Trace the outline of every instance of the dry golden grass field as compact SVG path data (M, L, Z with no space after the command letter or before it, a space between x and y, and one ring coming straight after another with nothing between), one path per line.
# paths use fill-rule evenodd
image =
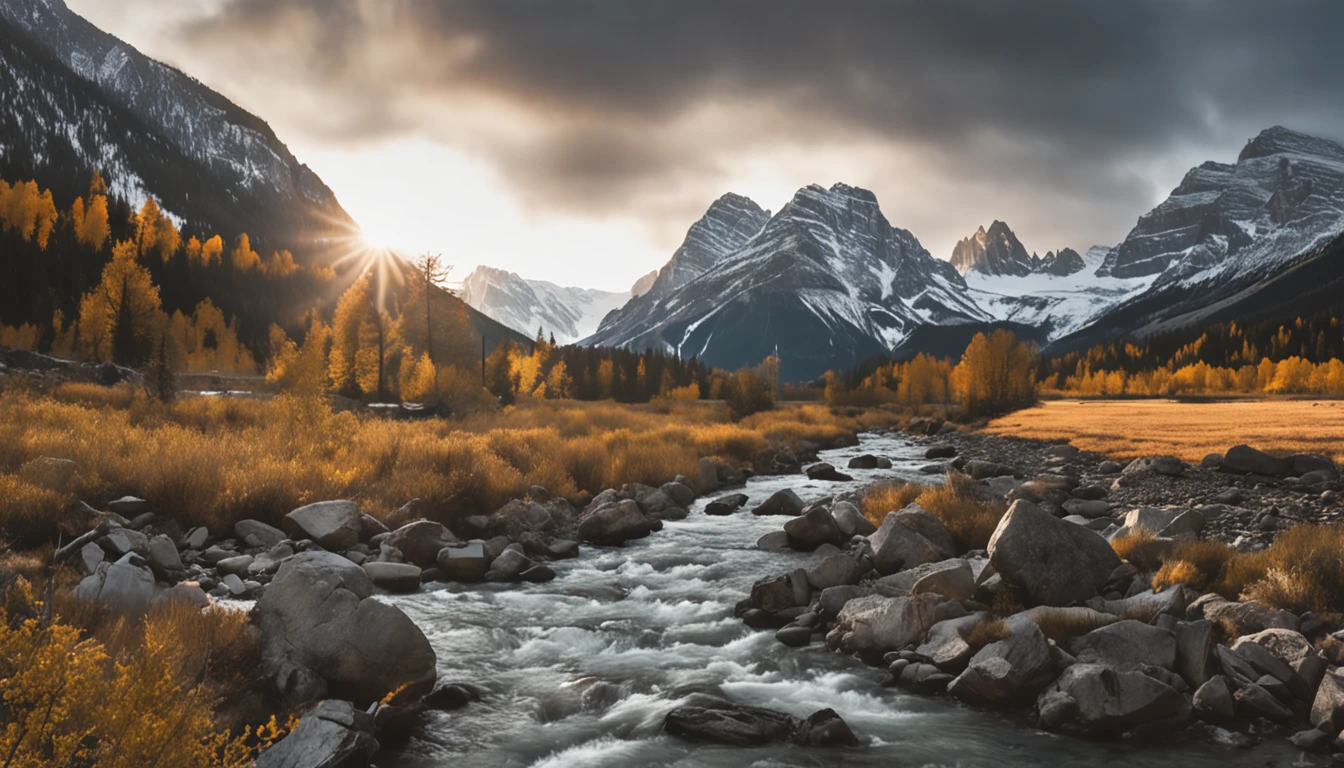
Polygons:
M1080 449L1100 452L1118 460L1157 454L1169 454L1193 463L1210 453L1222 453L1234 445L1244 443L1273 453L1316 453L1330 456L1337 462L1344 461L1344 402L1333 401L1271 400L1180 402L1173 400L1055 400L993 420L986 428L990 433L1043 440L1067 440Z

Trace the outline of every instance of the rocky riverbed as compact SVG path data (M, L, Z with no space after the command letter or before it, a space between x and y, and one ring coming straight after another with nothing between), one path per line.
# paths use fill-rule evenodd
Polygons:
M1140 760L1146 765L1291 764L1300 758L1327 762L1344 715L1344 679L1317 647L1334 627L1325 620L1192 594L1178 587L1154 595L1144 584L1152 576L1118 560L1104 538L1143 528L1160 537L1214 536L1253 550L1293 521L1334 519L1335 479L1315 460L1285 462L1242 449L1195 467L1157 456L1125 467L1069 448L916 425L919 433L864 434L859 445L767 456L773 469L807 465L807 473L757 476L705 460L694 475L662 485L613 488L577 507L537 489L490 515L466 520L457 532L417 518L414 501L385 527L347 501L326 502L290 512L278 528L250 520L218 533L156 522L145 501L123 498L104 513L74 508L68 524L94 528L63 554L88 570L80 595L133 614L157 600L252 599L274 693L294 701L327 700L259 764L301 766L336 757L415 767L468 757L481 765L741 765L744 758L776 765L887 765L893 760L940 765L1088 764ZM895 510L874 527L852 502L871 483L894 481L942 482L948 471L974 478L978 494L1014 501L989 551L959 552L936 518L918 509ZM995 620L999 591L1035 607ZM60 475L59 460L29 470ZM400 688L402 693L379 706L379 693Z

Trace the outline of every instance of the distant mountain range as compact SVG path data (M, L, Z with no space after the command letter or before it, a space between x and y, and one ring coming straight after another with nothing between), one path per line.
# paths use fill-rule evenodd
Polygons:
M462 283L458 295L470 306L512 328L534 334L539 330L554 335L558 343L571 344L595 333L602 318L649 288L653 281L646 276L636 283L630 291L616 292L560 286L547 281L527 280L514 273L481 265L473 270Z
M974 331L1006 327L1038 342L1049 352L1065 352L1101 342L1258 314L1308 311L1294 297L1312 296L1311 306L1322 307L1343 295L1324 288L1344 281L1337 264L1344 259L1344 146L1275 126L1252 138L1234 164L1208 162L1190 171L1169 198L1144 216L1116 247L1093 246L1083 254L1065 246L1040 257L1028 251L1006 223L997 221L957 243L948 262L932 258L911 232L890 225L871 192L841 184L802 189L773 217L745 197L725 194L696 222L649 292L607 316L586 344L660 349L728 368L753 363L778 348L786 377L811 378L830 368L845 368L871 355L955 354Z

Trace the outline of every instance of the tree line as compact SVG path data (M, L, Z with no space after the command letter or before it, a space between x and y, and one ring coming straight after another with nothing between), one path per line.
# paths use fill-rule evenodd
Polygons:
M921 353L909 361L869 360L845 375L829 370L823 377L823 397L830 404L867 406L895 404L911 408L926 406L949 406L966 419L989 416L1032 405L1037 399L1037 370L1039 355L1034 346L1021 341L1010 331L999 329L988 335L980 332L974 336L958 362Z

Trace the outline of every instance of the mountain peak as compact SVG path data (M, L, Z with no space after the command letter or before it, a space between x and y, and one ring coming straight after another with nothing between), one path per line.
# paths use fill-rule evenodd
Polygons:
M1036 263L1007 224L995 219L987 230L981 225L973 235L958 242L954 248L950 262L963 276L972 270L987 275L1025 276L1035 269Z
M1344 161L1344 147L1333 141L1316 137L1280 126L1273 126L1262 131L1249 141L1238 156L1237 162L1283 154L1311 155Z

